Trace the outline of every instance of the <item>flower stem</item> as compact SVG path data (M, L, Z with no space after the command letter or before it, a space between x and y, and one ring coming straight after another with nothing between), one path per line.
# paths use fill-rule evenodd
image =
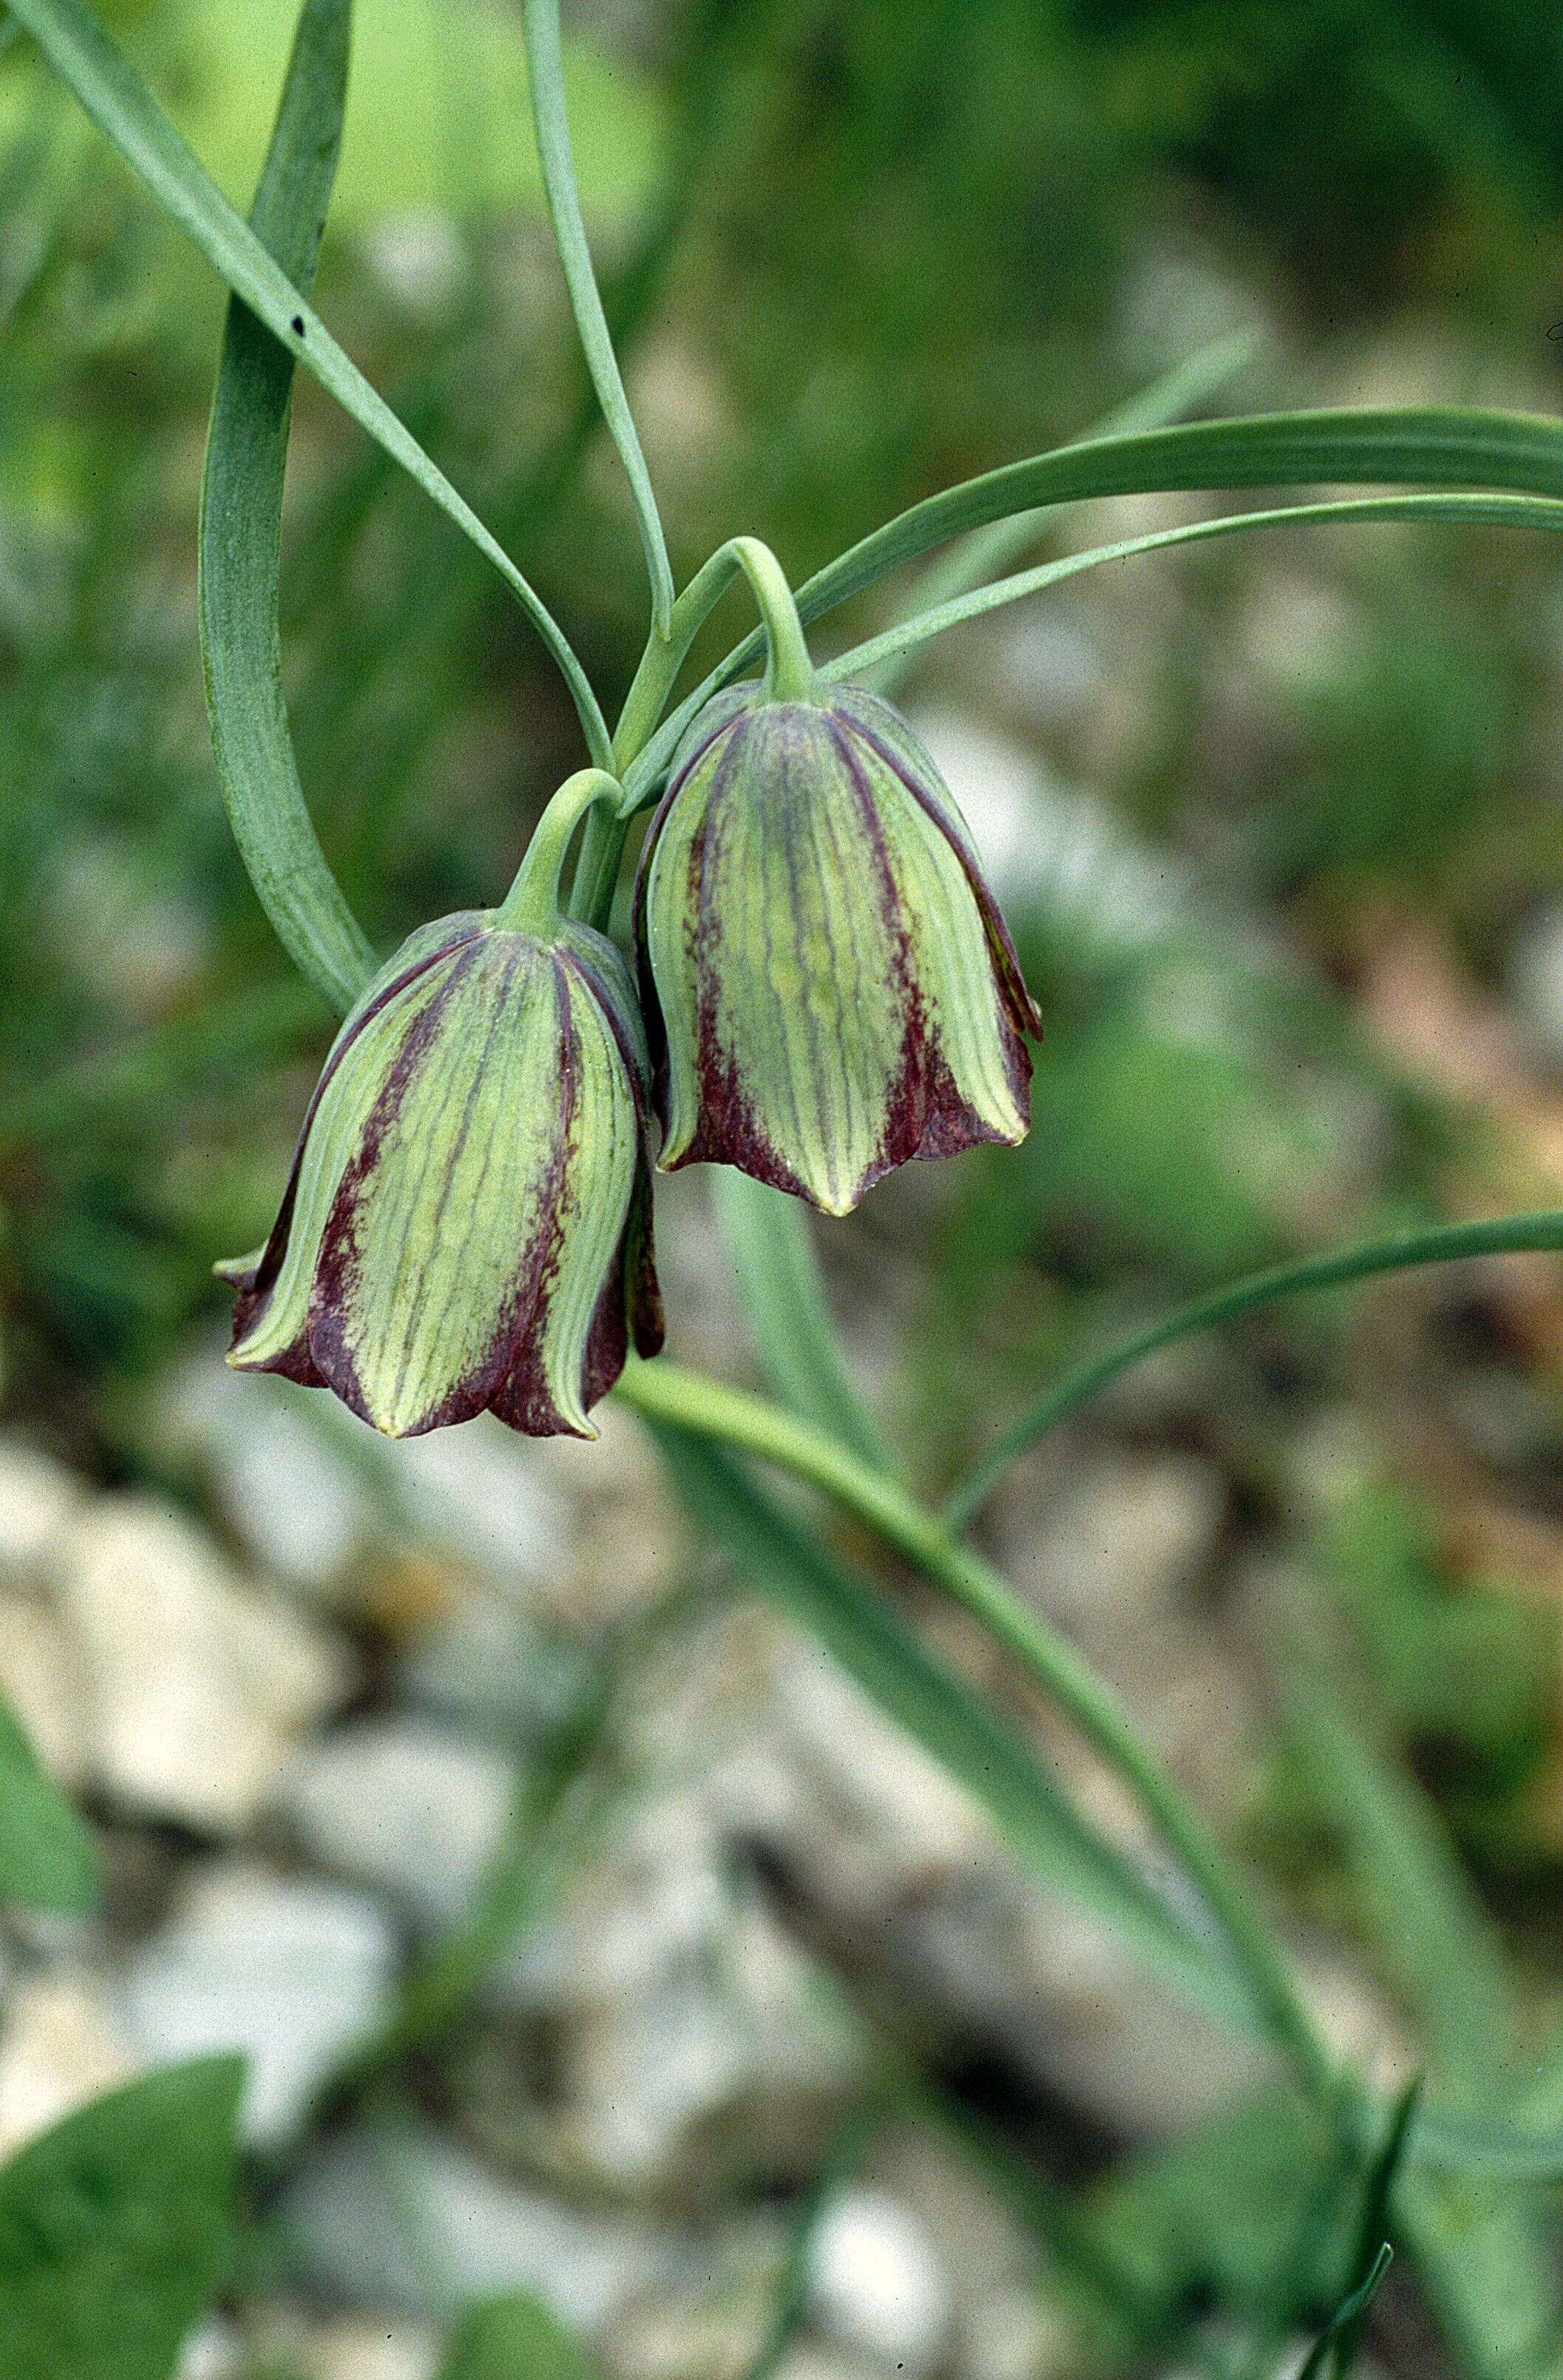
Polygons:
M1280 2046L1309 2099L1339 2120L1350 2095L1328 2050L1315 2032L1283 1957L1241 1877L1137 1730L1130 1712L1062 1633L1024 1605L992 1566L951 1538L942 1523L892 1481L855 1458L822 1431L752 1394L663 1360L628 1367L616 1392L643 1415L761 1457L821 1490L919 1569L976 1619L1059 1706L1128 1787L1153 1827L1197 1886L1223 1930L1266 2031Z
M574 314L593 385L630 485L651 586L654 634L665 634L674 601L674 583L664 534L647 464L631 412L590 257L574 164L564 95L558 0L525 0L524 22L537 140L548 207Z
M732 552L749 582L762 617L769 649L764 688L769 698L779 701L807 701L814 694L816 675L791 586L770 549L757 540L745 536L732 540Z
M600 770L588 768L570 776L551 797L532 836L509 892L497 914L502 927L547 938L555 931L564 913L559 892L563 867L575 832L584 814L600 801L617 803L621 789L616 779Z
M1563 1249L1563 1210L1541 1211L1406 1232L1245 1277L1168 1315L1072 1370L1015 1422L959 1483L944 1509L951 1528L963 1527L1008 1464L1139 1359L1190 1333L1218 1325L1267 1304L1396 1270L1496 1254Z

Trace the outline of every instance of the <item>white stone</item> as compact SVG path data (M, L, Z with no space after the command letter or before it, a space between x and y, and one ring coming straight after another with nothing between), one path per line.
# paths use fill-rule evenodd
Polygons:
M251 1557L267 1572L323 1599L335 1594L361 1547L377 1533L373 1482L351 1444L354 1418L327 1400L300 1397L293 1384L260 1375L233 1373L224 1362L220 1343L204 1341L166 1376L156 1416L157 1427L177 1451L196 1453L211 1472L215 1498Z
M283 1779L279 1803L315 1861L355 1881L393 1893L424 1925L448 1925L466 1910L503 1836L516 1791L516 1766L500 1753L447 1733L416 1718L391 1715L355 1720L298 1751Z
M172 2061L210 2053L238 2051L251 2061L244 2120L250 2137L266 2142L286 2135L338 2061L382 2017L394 1974L395 1948L389 1922L375 1902L318 1879L285 1878L239 1860L219 1862L200 1877L171 1924L138 1949L124 1973L123 2003L127 2030L149 2061Z
M944 2355L951 2325L951 2291L933 2240L909 2207L882 2191L865 2187L843 2192L828 2206L818 2228L809 2255L808 2289L815 2319L835 2337L914 2375L933 2370Z
M89 1747L83 1723L81 1683L71 1650L55 1617L47 1605L30 1597L0 1594L0 1691L46 1767L67 1788L79 1784L88 1771Z
M309 2343L307 2366L310 2380L432 2380L440 2362L438 2346L430 2330L399 2317L361 2315L337 2321L320 2330Z
M1221 1482L1209 1467L1191 1458L1169 1454L1139 1459L1111 1455L1075 1469L1066 1492L1011 1551L1013 1569L1024 1587L1087 1642L1104 1650L1143 1638L1159 1621L1188 1607L1202 1569L1213 1553L1222 1522L1224 1499Z
M1509 953L1508 974L1509 989L1534 1046L1553 1066L1563 1065L1563 905L1549 905L1528 920L1515 937Z
M95 1767L103 1790L128 1810L220 1835L241 1832L269 1797L292 1741L342 1699L350 1682L345 1649L297 1612L240 1579L188 1523L139 1496L99 1499L74 1530L62 1570L61 1606L83 1667Z
M315 2284L349 2298L429 2313L433 2274L442 2301L475 2299L514 2288L535 2289L567 2327L594 2335L640 2293L663 2287L692 2261L690 2243L633 2217L579 2214L553 2198L509 2181L422 2123L407 2123L382 2135L348 2134L311 2158L284 2203L284 2218Z
M778 1730L807 1786L805 1829L796 1848L836 1898L866 1907L890 1900L991 1856L991 1825L978 1806L905 1731L882 1714L824 1653L801 1642L777 1680Z
M45 1580L84 1493L80 1482L61 1463L14 1438L0 1439L0 1580L34 1588Z
M176 2366L176 2380L239 2380L248 2362L232 2327L216 2318L203 2325L186 2343Z
M414 1524L495 1584L531 1590L545 1585L568 1557L571 1542L570 1508L548 1478L539 1448L485 1415L466 1424L378 1448Z
M109 1998L87 1978L65 1973L39 1973L18 1984L9 1997L0 2044L0 2157L127 2077L134 2064L130 2044Z

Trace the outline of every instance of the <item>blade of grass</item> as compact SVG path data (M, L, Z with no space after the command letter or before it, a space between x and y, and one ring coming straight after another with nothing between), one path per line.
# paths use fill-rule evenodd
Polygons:
M209 431L200 529L200 620L208 712L215 758L235 839L266 915L293 962L338 1013L345 1014L374 967L373 953L320 847L299 779L282 682L279 596L282 510L295 358L236 298L230 303ZM311 289L338 158L347 82L352 0L304 0L277 118L249 219L257 236L301 291Z
M1089 439L1120 436L1166 426L1207 400L1254 359L1260 344L1255 334L1239 331L1199 349L1114 410L1084 435ZM1051 516L1048 507L1018 513L972 532L928 567L916 583L911 611L917 614L932 612L1000 576L1024 550ZM914 648L909 648L858 674L888 698L893 698L913 661Z
M1100 565L1258 529L1402 521L1447 525L1482 525L1563 531L1563 504L1551 499L1493 495L1432 495L1336 501L1316 504L1266 508L1139 535L1066 555L984 586L917 613L830 661L821 674L830 680L874 675L887 663L902 661L924 642Z
M539 596L466 502L336 342L280 265L218 190L184 140L83 0L15 0L13 13L88 114L157 200L233 291L379 444L399 463L499 572L529 615L569 686L591 757L598 765L609 765L612 745L599 705L573 649Z
M928 498L873 532L806 580L797 592L800 614L806 625L898 567L953 537L1018 513L1102 496L1326 482L1495 489L1563 498L1563 423L1541 417L1473 408L1320 409L1185 424L1122 436L1086 440L1011 464ZM626 785L636 800L648 797L683 733L706 700L759 656L761 638L752 634L731 650L641 748Z
M839 1439L871 1468L889 1473L896 1467L886 1442L850 1378L830 1314L807 1213L802 1203L727 1167L717 1172L714 1192L721 1224L735 1265L740 1289L767 1377L780 1402Z
M1322 2380L1327 2368L1332 2380L1347 2380L1355 2362L1369 2307L1394 2255L1388 2234L1392 2197L1420 2094L1420 2082L1414 2082L1401 2094L1391 2113L1383 2142L1367 2175L1347 2292L1302 2368L1298 2380Z
M1243 1881L1146 1742L1132 1715L1060 1630L1019 1597L992 1566L956 1543L935 1516L826 1434L757 1397L662 1359L629 1366L614 1392L650 1421L762 1457L824 1492L917 1567L951 1599L969 1613L1072 1722L1127 1788L1158 1836L1200 1891L1221 1928L1260 2026L1284 2051L1301 2084L1315 2102L1343 2120L1342 2086L1333 2058L1315 2031L1284 1955ZM819 1599L822 1617L830 1612L829 1595Z
M1375 1951L1420 2022L1431 2070L1481 2113L1513 2094L1515 2011L1502 1952L1486 1915L1440 1830L1436 1815L1408 1776L1387 1759L1345 1699L1315 1630L1293 1626L1278 1645L1276 1666L1286 1722L1315 1800L1338 1839ZM1553 2261L1533 2202L1509 2191L1414 2168L1403 2174L1397 2203L1405 2234L1451 2338L1472 2373L1487 2380L1553 2372L1563 2347L1563 2313Z
M1070 1371L1014 1423L958 1484L943 1509L951 1527L963 1526L1010 1463L1133 1365L1165 1345L1274 1303L1399 1269L1498 1254L1563 1249L1563 1210L1545 1210L1501 1218L1403 1232L1340 1251L1276 1267L1245 1278L1188 1304Z
M630 486L652 591L653 634L665 634L674 597L673 577L655 494L627 398L591 261L574 165L564 94L558 0L524 0L523 16L536 135L546 199L573 310L592 383Z
M1230 2022L1243 2022L1244 1996L1219 1952L1197 1937L1121 1853L1084 1821L1021 1738L985 1699L936 1660L903 1623L890 1603L833 1558L805 1526L759 1492L723 1451L689 1432L659 1419L651 1425L679 1491L694 1517L738 1562L741 1574L815 1637L871 1697L985 1806L1032 1872L1093 1908L1158 1977L1173 1984Z

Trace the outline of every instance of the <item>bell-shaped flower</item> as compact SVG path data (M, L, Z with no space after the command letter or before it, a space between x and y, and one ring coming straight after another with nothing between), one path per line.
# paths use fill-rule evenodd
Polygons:
M341 1030L312 1098L277 1223L260 1255L219 1269L238 1291L230 1364L329 1388L375 1428L399 1438L466 1419L487 1408L525 1433L596 1436L588 1413L620 1375L631 1340L647 1355L661 1344L644 1127L648 1063L634 984L621 955L604 937L558 913L551 897L564 835L547 850L546 824L504 909L461 914L420 928L369 986Z
M718 1160L842 1215L874 1184L904 1160L949 1156L979 1142L1018 1143L1029 1127L1030 1060L1024 1038L1041 1029L1009 934L983 877L969 833L928 753L896 710L870 692L814 678L802 698L777 699L760 681L733 686L707 704L685 737L648 836L637 885L636 924L648 1017L660 1016L658 1087L665 1125L662 1168Z

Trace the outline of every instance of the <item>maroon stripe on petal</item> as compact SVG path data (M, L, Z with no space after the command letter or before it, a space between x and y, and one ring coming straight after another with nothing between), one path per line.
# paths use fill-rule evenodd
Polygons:
M486 1404L506 1425L530 1436L581 1435L559 1412L546 1379L541 1350L551 1289L557 1278L563 1228L563 1203L578 1118L580 1077L565 965L556 950L550 954L559 1021L560 1050L560 1103L553 1148L539 1199L539 1225L530 1278L510 1310L505 1341L505 1363Z
M959 859L981 911L1005 1004L1018 1032L1038 1039L1044 1037L1041 1016L1025 983L1012 938L984 875L978 856L952 807L939 800L938 791L907 768L900 756L852 710L841 711L849 735L856 736L870 748L940 831Z
M309 1348L321 1379L360 1417L370 1421L347 1331L347 1313L357 1270L356 1213L359 1191L379 1167L384 1142L397 1117L413 1075L437 1033L453 991L472 966L479 937L457 947L455 961L412 1025L394 1059L336 1187L317 1257L309 1303ZM422 1421L407 1435L434 1425Z
M323 1096L345 1055L368 1024L416 979L479 938L477 929L453 937L449 942L398 973L336 1038L307 1107L277 1218L260 1261L247 1281L238 1284L240 1294L235 1308L233 1344L236 1345L260 1320L281 1269L297 1200L297 1186L308 1136ZM321 1384L312 1376L306 1385Z

